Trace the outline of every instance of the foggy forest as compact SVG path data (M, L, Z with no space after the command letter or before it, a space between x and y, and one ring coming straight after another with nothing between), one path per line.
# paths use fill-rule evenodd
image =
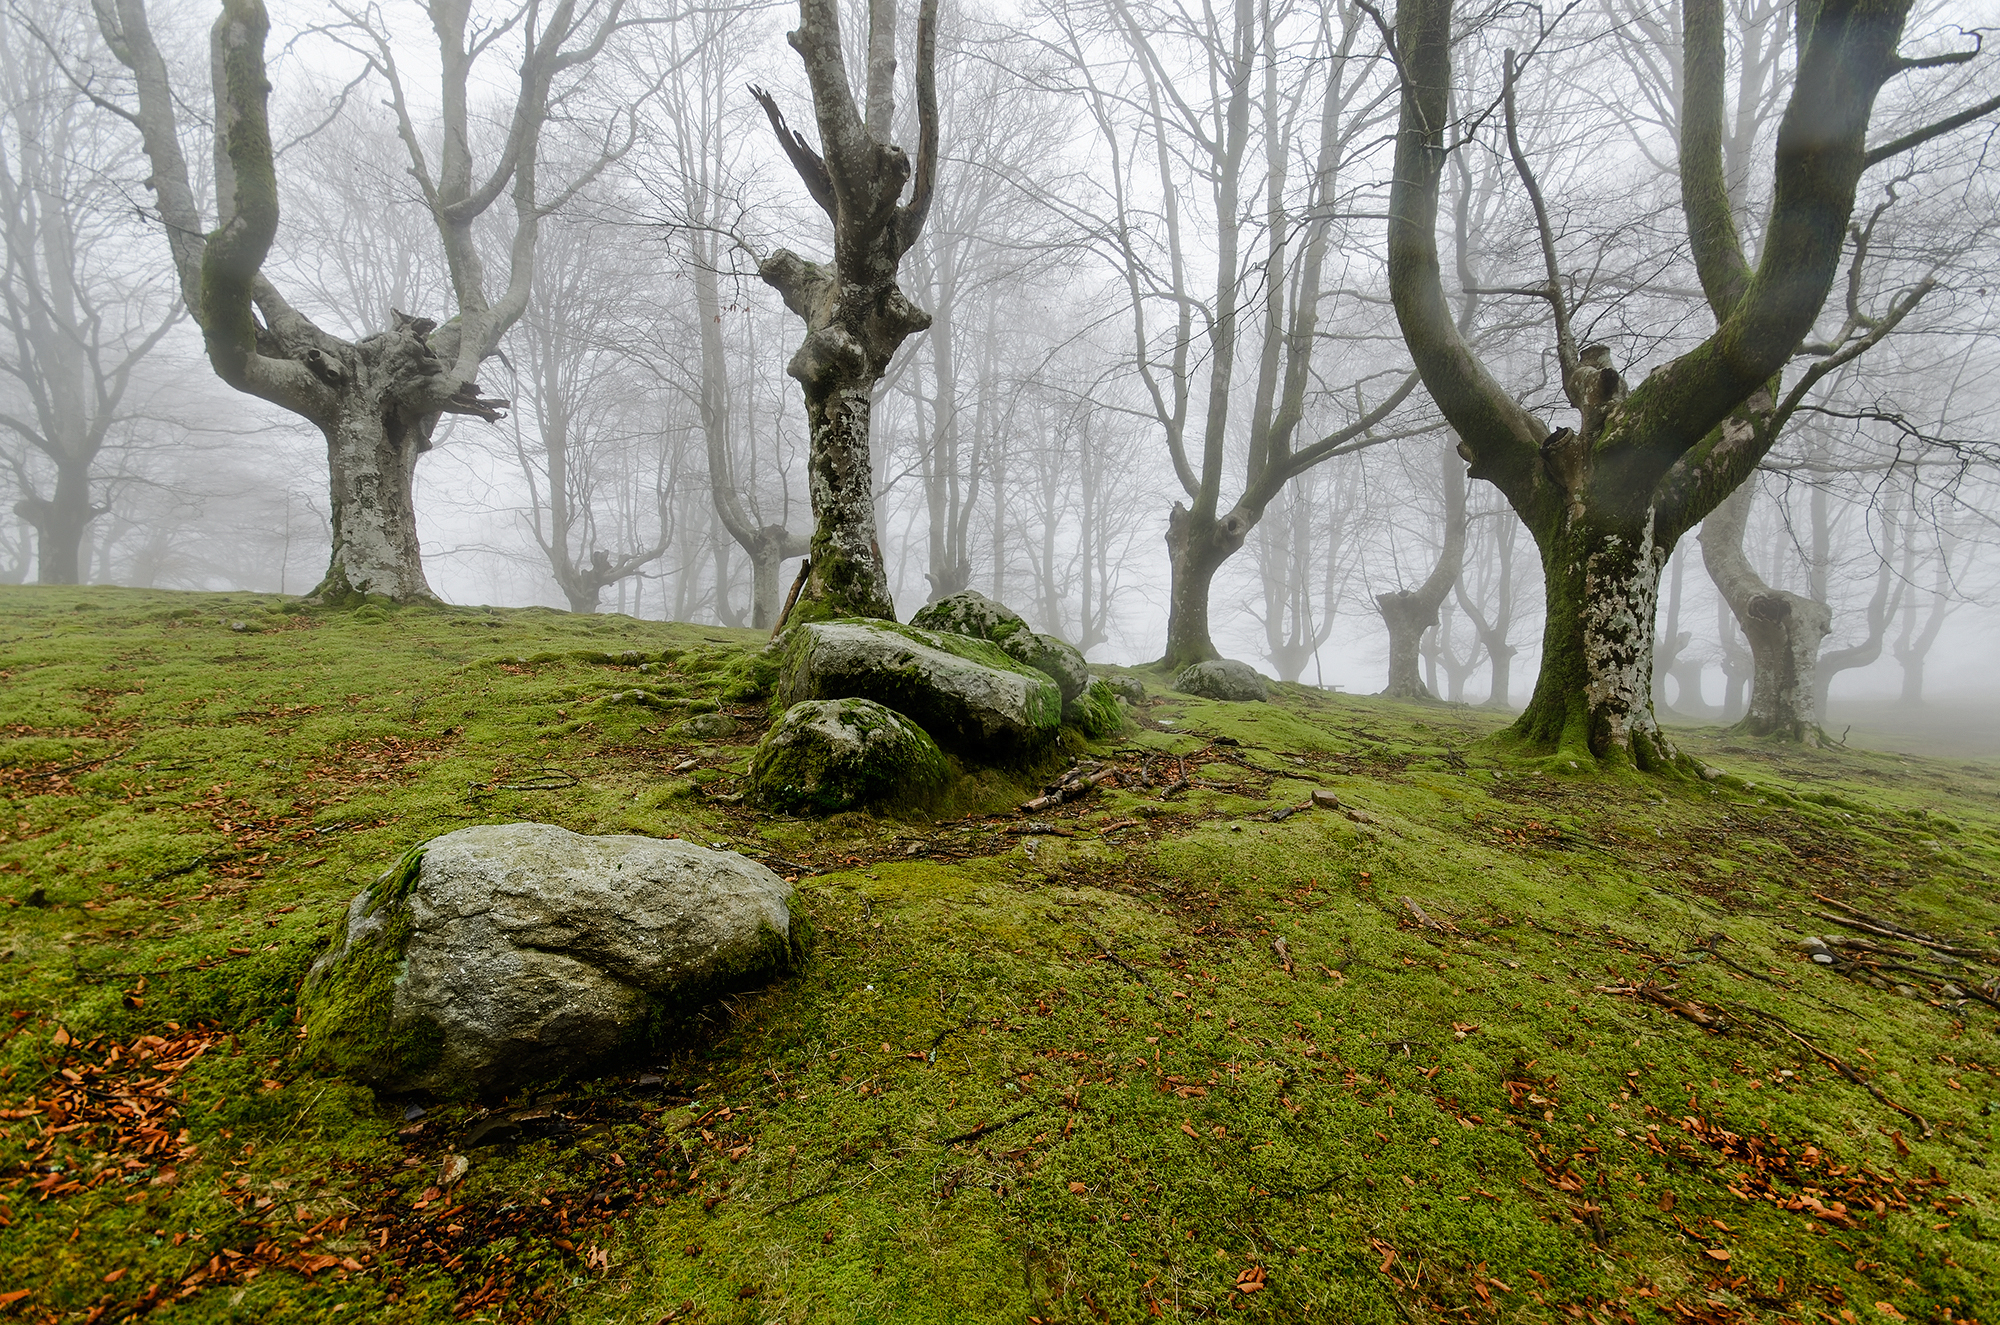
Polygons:
M2000 1185L1992 1175L2000 999L2000 611L2000 100L1988 0L714 0L6 0L0 21L0 877L0 1318L799 1320L2000 1320Z

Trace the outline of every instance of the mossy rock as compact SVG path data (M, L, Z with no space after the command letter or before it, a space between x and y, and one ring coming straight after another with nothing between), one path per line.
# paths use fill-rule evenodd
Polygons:
M516 823L467 828L436 838L407 855L351 903L341 937L310 971L299 999L306 1051L325 1065L381 1090L459 1095L497 1091L590 1068L620 1049L645 1046L670 1010L763 982L795 961L786 883L767 868L732 852L631 835L585 836L548 824Z
M966 636L997 643L1018 632L1029 629L1024 619L1006 606L975 591L965 590L948 596L923 608L912 617L910 624L917 628Z
M1063 722L1061 689L1043 673L1018 663L995 645L966 636L932 632L875 620L848 619L791 627L781 639L782 671L777 697L788 706L812 699L868 698L914 721L938 744L983 763L1011 763L1030 759L1046 749Z
M1175 688L1183 692L1205 698L1237 702L1255 702L1268 700L1268 691L1265 679L1247 664L1232 660L1211 660L1190 665L1179 673L1175 681Z
M1125 716L1118 695L1104 679L1095 677L1077 698L1064 705L1064 720L1066 724L1075 727L1094 740L1106 739L1124 730Z
M946 597L918 612L912 619L912 627L987 641L996 644L1011 658L1046 675L1057 683L1066 707L1081 697L1091 678L1083 652L1057 637L1032 631L1021 616L1000 603L968 590Z
M672 729L674 735L696 740L725 740L735 736L740 732L742 725L735 717L719 712L697 713Z
M760 804L789 813L824 815L875 805L921 805L934 799L951 779L949 765L935 741L912 721L878 703L864 699L802 701L787 711L764 739L752 760L751 793Z

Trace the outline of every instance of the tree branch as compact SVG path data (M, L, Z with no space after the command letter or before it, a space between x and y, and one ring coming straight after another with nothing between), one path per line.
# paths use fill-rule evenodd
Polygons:
M1982 118L2000 109L2000 95L1920 129L1900 136L1867 151L1864 160L1866 166L1874 166L1892 157Z
M751 85L748 90L765 112L783 150L806 186L808 193L829 217L834 215L836 205L826 163L800 132L789 127L770 92L756 85Z

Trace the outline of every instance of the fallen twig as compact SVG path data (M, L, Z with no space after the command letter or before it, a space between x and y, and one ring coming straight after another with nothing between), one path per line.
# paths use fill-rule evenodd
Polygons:
M1140 982L1145 989L1145 996L1148 1002L1157 1002L1152 989L1152 983L1145 973L1116 955L1099 939L1095 935L1091 935L1092 941L1098 948L1103 957L1128 973Z
M1431 918L1414 899L1407 895L1402 895L1399 899L1402 905L1420 927L1430 929L1440 933L1456 932L1455 928Z
M1789 1036L1837 1071L1843 1077L1862 1088L1881 1104L1913 1121L1918 1127L1922 1136L1928 1139L1932 1134L1932 1128L1919 1114L1891 1100L1855 1069L1802 1036L1787 1023L1774 1015L1751 1008L1752 1015L1774 1023Z
M960 1134L939 1140L936 1144L942 1147L948 1147L974 1140L1022 1121L1036 1111L1033 1107L1025 1108L1006 1118L994 1121Z
M1957 957L1979 960L1991 964L2000 965L2000 954L1980 949L1965 947L1868 915L1826 896L1814 892L1813 897L1845 914L1839 916L1818 912L1814 913L1818 918L1882 937L1917 943L1921 946Z

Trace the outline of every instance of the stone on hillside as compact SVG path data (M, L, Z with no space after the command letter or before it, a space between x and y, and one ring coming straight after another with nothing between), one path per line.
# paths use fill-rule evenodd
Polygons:
M1003 604L969 589L948 596L923 608L913 616L910 624L916 628L968 636L996 642L1017 631L1028 629L1024 619Z
M810 699L868 698L912 719L942 745L987 762L1020 758L1043 748L1061 726L1062 693L1050 678L1013 660L993 644L960 635L931 632L877 621L848 620L800 625L789 630L781 640L782 668L777 690L778 701L789 706Z
M1012 633L998 642L998 647L1018 662L1041 672L1057 683L1066 705L1080 697L1092 679L1083 654L1073 646L1058 638L1023 629Z
M1099 678L1117 695L1133 705L1145 704L1147 697L1144 683L1137 678L1126 674L1107 674Z
M795 952L787 904L792 888L769 869L736 853L638 836L585 836L547 824L517 823L467 828L430 840L352 901L339 945L313 965L300 999L308 1046L344 1073L388 1091L423 1090L452 1095L494 1091L586 1067L620 1047L643 1040L660 1010L762 982L790 965Z
M969 590L946 597L916 613L910 624L917 628L985 640L993 643L1018 662L1046 674L1059 685L1065 706L1081 696L1091 679L1083 653L1061 639L1033 631L1019 615L1002 604Z
M791 707L766 735L753 759L750 779L753 799L776 810L805 814L829 814L874 804L923 802L941 790L950 776L945 758L930 736L909 719L869 699L806 700Z
M1103 678L1094 678L1080 695L1064 706L1064 720L1092 739L1103 739L1116 734L1124 728L1125 720L1120 698Z
M741 728L740 722L729 715L718 712L696 714L672 728L673 734L693 739L710 740L726 739L735 736Z
M1229 701L1262 701L1267 699L1266 682L1256 671L1244 663L1232 660L1211 660L1190 665L1178 674L1174 685L1182 692L1206 698Z

